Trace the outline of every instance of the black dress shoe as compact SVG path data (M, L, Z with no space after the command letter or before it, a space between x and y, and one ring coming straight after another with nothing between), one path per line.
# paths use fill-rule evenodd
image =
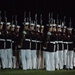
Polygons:
M69 70L74 70L70 68Z
M66 68L66 70L70 70L68 69Z
M72 68L75 70L75 67Z
M63 69L66 69L66 65L64 65Z

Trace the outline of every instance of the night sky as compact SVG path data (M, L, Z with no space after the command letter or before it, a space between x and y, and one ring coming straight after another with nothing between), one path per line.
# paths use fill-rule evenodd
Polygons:
M1 0L3 1L0 0L0 9L2 12L2 20L4 21L3 15L4 17L4 11L8 12L7 13L8 22L9 21L11 21L11 18L12 14L16 15L17 13L18 17L18 24L22 24L20 23L23 22L23 14L25 10L27 13L27 18L28 16L28 12L31 11L31 16L34 21L34 14L37 13L38 15L38 24L39 22L39 17L41 13L43 16L43 23L44 25L48 23L48 14L49 12L53 12L54 13L54 17L56 20L56 15L59 14L59 18L62 20L63 20L63 16L66 16L66 24L68 27L69 17L72 17L72 27L74 27L75 29L75 20L74 22L75 18L75 4L74 0Z

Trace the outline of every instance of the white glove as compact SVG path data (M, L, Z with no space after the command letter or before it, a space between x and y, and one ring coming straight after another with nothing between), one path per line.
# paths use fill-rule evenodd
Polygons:
M68 44L68 42L64 42L67 44Z
M47 35L51 35L51 32L48 32Z
M26 35L27 34L26 31L23 31L23 34Z
M57 42L51 42L49 43L55 44Z
M48 49L45 47L43 47L43 49Z

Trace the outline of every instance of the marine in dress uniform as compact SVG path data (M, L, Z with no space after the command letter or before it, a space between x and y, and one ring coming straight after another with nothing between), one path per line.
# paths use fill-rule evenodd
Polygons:
M73 60L73 66L75 70L75 28L73 33L74 37L74 46L73 51L74 49Z
M63 26L59 25L58 26L58 30L57 28L58 32L58 53L59 65L59 69L63 69L63 53L62 46L63 42L62 37L62 31L61 27Z
M21 48L20 43L20 27L21 26L17 25L15 27L15 34L14 38L15 36L14 40L15 38L14 42L15 46L15 50L14 54L16 58L16 68L19 68L20 62L20 46Z
M0 22L0 68L6 69L4 68L6 68L5 65L6 61L4 60L5 56L4 45L5 40L4 36L3 27L3 22Z
M72 29L74 28L69 27L71 28L67 28L68 32L67 38L68 37L67 39L68 43L68 48L67 57L66 68L69 69L73 69L73 40L74 42L73 38Z
M22 34L21 41L22 39L21 44L21 58L22 68L23 70L27 70L28 69L27 66L28 66L27 63L27 51L26 47L27 45L25 39L27 38L25 37L27 33L26 31L28 28L29 22L26 22L23 26L24 30L23 28Z
M53 36L52 40L54 43L53 42L54 46L54 50L53 48L54 56L53 61L54 59L53 63L54 61L54 71L56 68L57 56L57 52L56 48L57 50L57 45L56 40L57 40L56 36L57 38L56 33L56 24L54 22L53 27L53 32L52 30Z
M53 26L52 25L51 23L50 25L47 26L49 26L47 34L47 44L46 55L45 59L47 60L45 60L46 64L46 69L47 71L51 71L52 69L51 65L52 67L51 63L52 64L51 60L52 62L51 57L52 57L51 54L52 56L51 52L53 51L53 44L50 43L51 34Z
M62 30L63 34L62 32L63 40L63 68L66 69L66 62L67 60L66 61L67 57L67 50L68 52L67 47L67 43L68 45L67 38L67 27L65 26L64 25Z
M13 23L10 28L10 32L12 41L11 44L12 42L12 49L13 57L12 58L13 62L13 66L11 67L16 68L16 63L15 50L15 25Z
M6 68L8 68L12 69L12 46L11 48L12 44L11 42L12 40L11 39L10 28L11 25L10 22L7 22L6 25L5 38L5 45L6 43L5 49L6 53L5 51L6 55Z
M40 25L38 24L35 26L37 27L36 30L36 36L37 36L36 40L36 44L37 48L36 46L37 52L37 65L38 69L41 69L41 43L40 38L41 40L40 33Z
M48 48L50 51L50 65L51 71L55 71L55 50L56 46L55 41L56 36L54 34L55 31L54 28L56 25L57 24L52 24L53 27L51 32L49 46L48 44L49 48ZM53 30L54 30L54 31L53 32Z
M43 48L44 38L44 25L42 25L41 28L41 34L40 32L41 40L41 69L44 69L45 68L44 64L45 66L44 59L44 52Z
M69 27L67 29L68 34L67 32L67 39L68 43L67 47L68 45L67 49L68 47L67 57L66 68L72 70L73 68L73 49L74 45L73 41L74 41L73 28L71 26L72 22L71 24L71 19L70 17Z
M21 54L21 58L22 66L23 70L32 69L31 59L31 55L30 44L30 39L29 26L29 22L27 22L24 24L24 28L23 32L24 38L22 38L23 40L22 41Z
M36 33L34 28L35 26L35 24L34 23L30 23L30 28L31 40L31 55L32 63L32 67L33 69L37 69L37 56L36 43L36 37L35 33Z

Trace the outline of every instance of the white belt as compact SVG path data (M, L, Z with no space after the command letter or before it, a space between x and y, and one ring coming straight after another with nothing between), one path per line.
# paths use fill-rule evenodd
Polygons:
M41 41L36 41L37 43Z
M68 44L68 42L63 42L64 44Z
M10 41L11 42L13 40L8 39L5 41Z
M51 42L49 43L55 44L55 42Z
M0 41L5 41L5 39L0 39Z
M63 41L58 41L58 43L63 43Z
M30 39L25 39L25 41L30 41Z
M58 43L58 41L55 41L55 43Z
M68 42L68 44L72 44L74 42Z
M11 42L14 43L14 41Z
M36 40L32 40L32 42L36 42Z

